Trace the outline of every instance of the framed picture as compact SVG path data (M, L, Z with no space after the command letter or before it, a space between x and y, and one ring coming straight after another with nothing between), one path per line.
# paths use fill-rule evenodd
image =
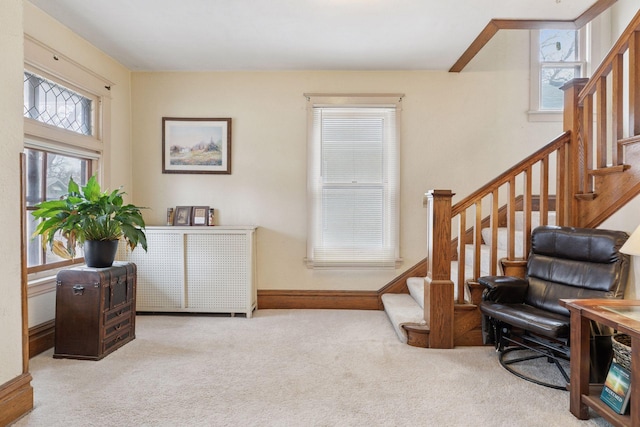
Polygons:
M175 210L173 224L175 226L187 226L191 225L192 206L177 206Z
M180 118L162 117L162 173L231 174L231 145L232 137L231 118Z
M204 226L208 225L208 218L209 206L192 206L192 212L191 225L196 226Z

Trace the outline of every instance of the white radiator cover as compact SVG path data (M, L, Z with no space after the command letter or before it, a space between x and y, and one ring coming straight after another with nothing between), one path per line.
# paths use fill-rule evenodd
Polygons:
M148 246L148 252L139 247L132 252L121 242L116 260L132 262L137 265L137 312L166 312L245 313L248 319L257 307L255 237L257 226L177 227L167 226L146 227Z

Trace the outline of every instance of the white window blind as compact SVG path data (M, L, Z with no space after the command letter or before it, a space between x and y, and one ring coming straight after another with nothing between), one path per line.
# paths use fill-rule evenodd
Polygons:
M309 166L308 186L309 200L309 228L307 262L309 267L395 267L399 257L399 167L398 108L394 105L316 105L311 106L310 117Z

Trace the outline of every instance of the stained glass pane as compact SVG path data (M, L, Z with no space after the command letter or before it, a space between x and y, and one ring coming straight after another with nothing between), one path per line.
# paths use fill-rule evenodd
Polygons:
M24 71L24 116L41 122L50 125L85 135L92 135L92 120L93 100L60 85L29 72Z

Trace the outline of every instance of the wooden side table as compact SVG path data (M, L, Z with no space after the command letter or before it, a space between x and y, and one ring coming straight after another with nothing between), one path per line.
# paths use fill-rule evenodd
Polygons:
M640 369L640 300L590 299L581 300L577 299L559 300L570 312L571 317L570 400L570 412L579 419L587 419L589 407L615 426L627 426L640 427ZM619 415L600 399L602 384L589 384L590 352L590 320L612 327L619 332L628 334L632 341L631 380L630 415Z

